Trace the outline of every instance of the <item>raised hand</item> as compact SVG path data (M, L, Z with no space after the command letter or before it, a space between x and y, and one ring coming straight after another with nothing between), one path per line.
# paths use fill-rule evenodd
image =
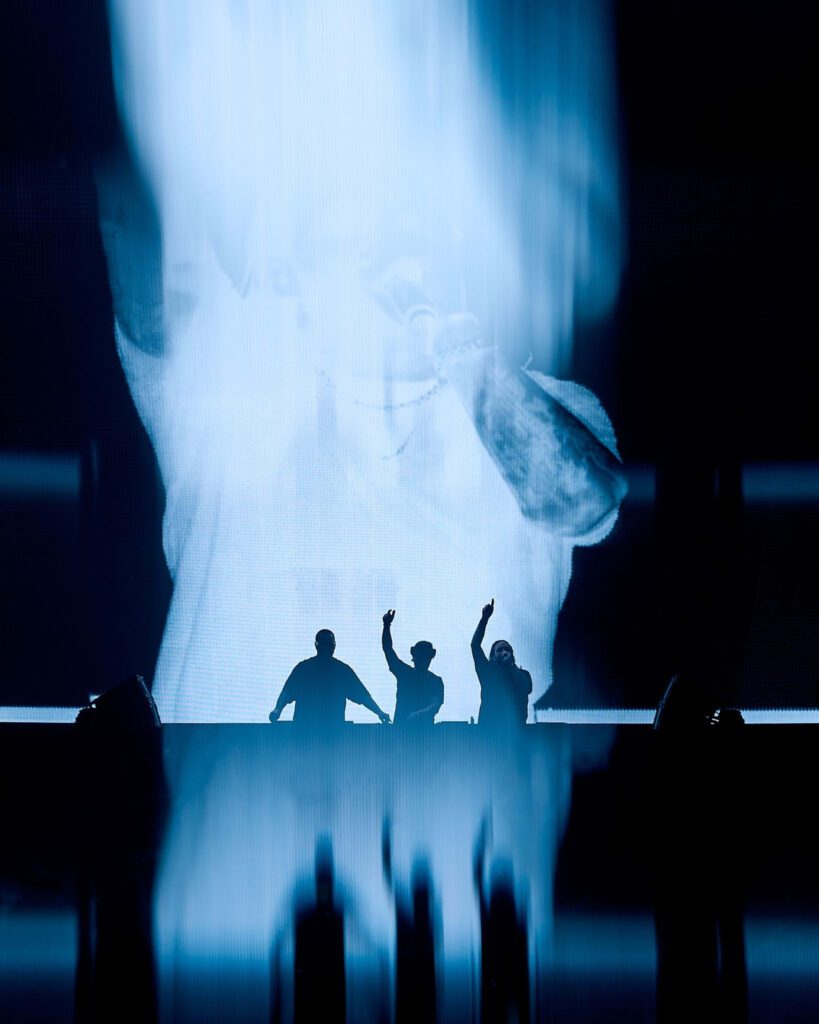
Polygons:
M482 619L487 620L490 618L493 613L494 609L494 597L490 603L485 605L482 610Z
M394 620L395 614L395 610L389 610L383 615L382 620L385 626L390 626Z

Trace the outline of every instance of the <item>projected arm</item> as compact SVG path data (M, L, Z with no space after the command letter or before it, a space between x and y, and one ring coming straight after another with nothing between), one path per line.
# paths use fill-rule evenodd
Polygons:
M382 632L382 646L389 669L396 677L402 668L410 668L395 653L390 628L395 616L395 610L389 610L382 618L383 625Z
M482 649L482 643L484 639L488 621L494 610L494 597L491 602L483 607L480 621L472 638L471 645L472 654L476 669L487 664L488 660Z

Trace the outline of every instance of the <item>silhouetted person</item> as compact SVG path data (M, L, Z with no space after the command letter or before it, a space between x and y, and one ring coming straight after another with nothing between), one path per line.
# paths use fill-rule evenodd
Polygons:
M78 830L85 847L81 852L78 877L78 958L75 991L75 1017L78 1023L117 1021L128 1015L147 1024L158 1019L157 994L152 933L153 888L158 855L167 812L167 787L164 772L160 723L156 709L142 679L136 676L108 691L79 713L76 726L82 776L88 792L82 794Z
M315 636L316 655L297 664L291 672L283 687L275 707L269 717L271 722L276 722L285 706L295 701L294 721L304 725L322 726L344 723L347 700L364 706L379 718L382 723L388 723L391 719L377 704L356 674L349 666L334 657L335 635L328 629L322 629Z
M329 841L325 837L317 843L315 855L315 902L297 912L295 926L295 943L294 1016L295 1024L342 1024L346 1019L346 993L344 919L343 912L335 903L332 850Z
M428 669L436 653L435 649L429 641L419 641L411 648L412 666L401 660L395 653L390 628L395 616L395 610L389 610L383 617L382 646L390 672L395 676L397 682L396 703L393 719L395 724L433 724L435 716L443 703L444 695L443 679Z
M525 725L528 715L528 700L532 690L532 680L529 672L516 665L513 649L507 641L499 640L492 644L489 659L483 652L482 645L488 621L494 610L494 599L483 607L481 618L471 641L471 647L475 669L481 686L481 702L478 720L479 724L502 729Z
M656 822L655 919L657 950L657 1011L659 1024L687 1024L694 1021L739 1024L747 1019L747 982L745 963L741 870L742 849L739 798L742 785L733 737L742 715L729 709L716 713L716 702L691 674L681 673L672 679L660 703L655 720L655 756L653 778L656 789L652 819Z
M437 1013L437 992L432 892L428 864L418 859L413 866L409 901L394 882L389 824L385 823L382 841L382 859L387 884L394 897L396 938L395 963L395 1024L415 1024L422 1021L435 1024Z
M519 915L515 898L511 865L506 861L497 861L493 867L489 897L486 897L484 881L485 853L485 830L482 829L476 847L473 865L476 890L479 902L481 929L481 1024L508 1024L512 1021L522 1024L528 1024L530 1014L528 944L525 918Z

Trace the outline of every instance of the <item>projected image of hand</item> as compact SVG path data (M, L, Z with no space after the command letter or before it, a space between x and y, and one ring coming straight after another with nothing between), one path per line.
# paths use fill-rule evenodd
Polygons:
M526 367L516 370L498 347L483 339L473 318L455 317L438 336L441 373L454 388L475 430L526 517L579 544L599 542L611 529L627 489L612 423L594 393L570 381L559 380Z

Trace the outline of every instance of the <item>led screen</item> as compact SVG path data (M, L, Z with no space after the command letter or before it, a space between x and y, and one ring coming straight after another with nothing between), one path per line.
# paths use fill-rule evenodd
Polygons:
M393 712L395 686L380 649L381 615L395 608L394 641L403 659L417 640L432 641L446 696L438 720L470 720L478 714L479 692L468 645L485 602L496 602L486 641L505 639L533 678L532 701L549 686L557 616L570 583L573 548L607 535L625 491L613 427L593 394L563 378L577 314L604 314L617 292L621 248L612 89L604 12L578 5L548 21L530 56L527 117L516 116L480 54L480 39L466 4L387 5L358 2L229 5L114 3L111 8L113 68L123 143L100 159L97 170L99 216L113 298L117 346L134 401L155 449L165 490L163 545L174 588L153 687L163 721L264 721L293 665L313 654L313 636L324 627L336 633L336 656L352 666L381 708ZM348 718L374 721L370 711L351 703Z

